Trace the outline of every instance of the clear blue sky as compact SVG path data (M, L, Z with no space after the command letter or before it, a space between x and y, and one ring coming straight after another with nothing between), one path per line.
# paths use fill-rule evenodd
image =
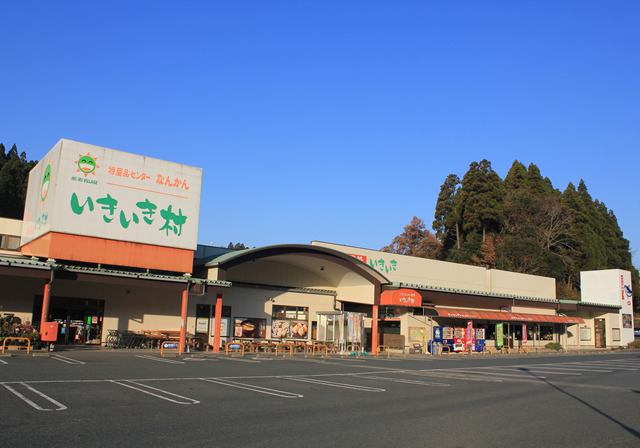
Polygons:
M253 246L319 240L376 249L388 244L415 215L431 224L439 188L450 172L463 176L471 162L486 158L503 179L515 158L527 166L532 162L561 190L583 178L591 194L613 210L633 249L640 249L640 179L638 175L640 123L640 1L535 1L170 1L0 1L2 36L0 43L0 141L9 147L14 143L32 159L40 159L61 137L204 168L204 180L198 242L225 246L231 241Z

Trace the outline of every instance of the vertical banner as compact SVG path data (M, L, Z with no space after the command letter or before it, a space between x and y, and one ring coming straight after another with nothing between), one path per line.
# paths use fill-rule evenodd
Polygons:
M465 346L472 346L473 344L473 323L470 319L467 323L467 325L465 333Z
M524 324L522 326L522 344L526 344L527 342L527 326L528 325Z
M503 345L503 323L498 323L500 324L496 324L496 347L502 347Z

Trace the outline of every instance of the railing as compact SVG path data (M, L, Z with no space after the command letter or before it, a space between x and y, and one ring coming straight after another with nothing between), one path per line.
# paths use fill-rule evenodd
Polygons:
M447 345L443 345L441 346L440 347L440 356L442 356L444 349L446 349L449 357L451 353L451 346Z
M328 346L323 344L315 344L317 345L313 345L312 354L312 356L315 356L316 350L317 349L319 349L324 348L325 352L325 356L328 356Z
M287 350L287 347L290 353L290 356L293 356L293 349L291 344L287 343L280 343L276 345L275 350L275 355L277 358L279 348L282 348L282 350Z
M387 357L390 357L390 347L387 345L380 345L377 347L377 351L376 356L377 357L380 355L381 349L386 348L387 350Z
M10 340L26 340L27 342L27 354L31 353L30 352L30 349L31 343L30 339L22 337L6 337L3 342L2 349L2 353L4 354L7 341Z
M180 345L179 342L171 341L163 341L161 345L161 356L163 356L164 350L173 350L181 352L179 345Z
M240 343L227 343L225 348L226 354L228 357L230 349L232 351L241 351L242 356L244 356L245 347L244 344Z
M360 354L360 346L356 345L348 345L346 348L347 356L351 354L350 351L351 347L355 348L355 351L352 352L357 355L359 358Z

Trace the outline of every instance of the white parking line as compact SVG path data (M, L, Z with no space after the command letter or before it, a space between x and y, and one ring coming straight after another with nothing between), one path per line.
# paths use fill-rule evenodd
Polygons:
M73 359L56 354L55 354L50 357L53 359L64 362L70 364L85 364L87 363L77 360Z
M5 361L0 359L0 363L7 365L8 363Z
M161 362L177 364L184 364L184 362L180 361L171 360L160 358L155 357L148 355L135 355L135 356L140 358L152 360Z
M258 386L241 383L236 382L228 380L224 380L216 378L200 378L200 380L213 383L256 392L271 395L278 396L284 398L302 398L303 395L289 392L266 388Z
M366 387L367 386L360 386L349 384L333 382L316 379L301 377L281 376L280 378L296 381L305 382L315 384L348 389L372 392L384 392L385 389Z
M622 367L607 365L606 364L600 365L595 365L592 363L587 363L575 362L573 363L568 363L566 364L577 365L586 367L601 368L605 368L613 370L624 370L631 371L640 370L637 368Z
M168 401L178 404L187 404L187 405L200 403L199 401L186 397L163 390L129 380L122 380L126 382L123 382L112 380L109 382L116 384L139 391L152 396ZM169 398L131 385L125 383L129 383L152 390L171 396L181 398L189 401L180 401Z
M413 380L394 378L383 377L363 375L357 375L362 378L379 380L395 382L402 383L422 385L435 386L445 387L450 386L450 384L444 383L428 382Z
M581 376L581 373L557 372L551 371L547 371L543 370L544 368L537 369L532 367L532 369L520 367L513 368L507 367L482 367L478 369L494 370L522 372L523 374L530 373L538 373L558 375L562 375Z
M43 408L39 406L31 400L26 397L22 394L6 384L2 384L5 388L13 393L24 401L31 406L38 410L45 411L49 411L54 410L58 411L67 409L67 407L37 390L27 384L23 383L17 383L19 384L53 404L57 406L57 409L49 409Z
M259 363L262 361L250 360L239 359L233 358L221 357L216 359L221 359L223 360L240 362L251 363ZM254 359L256 358L251 358Z

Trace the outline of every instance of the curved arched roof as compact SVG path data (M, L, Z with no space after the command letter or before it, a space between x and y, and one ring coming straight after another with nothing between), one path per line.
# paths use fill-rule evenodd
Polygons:
M362 277L371 283L388 284L389 280L380 273L365 263L347 254L328 248L313 245L291 244L285 244L235 251L216 256L206 263L204 267L226 270L244 263L248 263L267 258L300 267L308 270L317 272L324 269L324 263L334 263Z

